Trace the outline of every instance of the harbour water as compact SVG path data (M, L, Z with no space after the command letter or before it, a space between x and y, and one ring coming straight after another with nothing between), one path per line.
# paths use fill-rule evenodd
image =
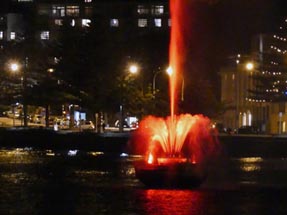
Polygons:
M0 214L115 214L132 215L141 214L152 215L167 214L174 215L245 214L273 214L287 214L287 157L234 157L222 156L220 161L212 164L207 181L202 186L195 190L165 189L148 189L135 178L133 163L139 157L125 154L109 154L93 151L64 150L60 151L52 150L38 150L31 148L1 148L0 153Z

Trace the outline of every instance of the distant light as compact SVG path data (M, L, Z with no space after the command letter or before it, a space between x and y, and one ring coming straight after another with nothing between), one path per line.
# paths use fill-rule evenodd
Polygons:
M138 72L138 67L135 65L131 65L129 69L130 73L135 74Z
M53 73L54 71L54 69L53 68L49 68L47 71L50 73Z
M19 70L19 65L16 63L11 63L10 68L13 72L15 72Z
M68 156L76 156L76 155L78 151L79 150L69 150L68 152Z
M168 67L166 71L169 76L171 76L173 72L173 71L172 67Z
M126 153L122 153L121 152L120 157L128 157L128 154Z
M148 157L147 163L150 164L152 164L154 162L154 158L151 152Z
M254 64L250 62L246 64L246 69L249 70L253 70L254 68Z

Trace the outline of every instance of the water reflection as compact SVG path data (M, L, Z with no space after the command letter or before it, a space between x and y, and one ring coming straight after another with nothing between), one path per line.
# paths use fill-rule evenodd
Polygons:
M206 206L204 203L206 197L208 196L203 193L199 191L181 190L146 190L143 196L145 197L144 201L144 207L146 214L162 214L169 215L167 214L178 215L194 215L203 214L204 211L206 211Z
M259 171L261 170L261 163L263 162L263 158L259 157L247 157L245 158L241 158L239 159L240 163L240 167L242 171L248 172Z

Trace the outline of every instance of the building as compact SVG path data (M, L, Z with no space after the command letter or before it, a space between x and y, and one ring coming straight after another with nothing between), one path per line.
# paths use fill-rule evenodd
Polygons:
M286 60L287 46L287 42L286 33L280 31L275 34L260 34L255 36L252 41L252 48L251 53L243 58L239 55L231 58L233 64L227 65L220 70L222 84L221 93L221 99L226 106L226 110L223 116L222 123L227 127L237 129L243 126L253 126L257 127L259 131L264 132L277 134L286 133L287 129L286 125L287 121L287 111L286 107L287 103L287 64ZM283 30L282 26L279 30Z
M129 0L112 0L108 1L102 0L75 0L71 1L61 0L12 0L8 2L7 12L2 12L0 19L0 40L5 40L9 41L22 39L25 32L32 24L35 33L35 37L41 40L49 40L57 38L57 32L67 25L77 28L81 28L87 30L97 30L102 31L108 29L117 34L121 34L127 38L132 34L140 35L146 33L161 31L167 31L171 25L169 15L168 0L147 1L139 0L135 1Z

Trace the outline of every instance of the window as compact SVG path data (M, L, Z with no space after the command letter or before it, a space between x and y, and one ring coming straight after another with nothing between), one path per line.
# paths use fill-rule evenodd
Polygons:
M85 3L89 3L93 1L91 0L84 0Z
M137 8L137 13L140 14L148 14L149 12L149 10L146 6L142 5L138 5Z
M138 27L147 27L148 24L147 19L138 19Z
M156 27L161 27L162 25L162 20L158 18L154 19L155 28Z
M0 31L0 40L3 40L4 36L4 35L3 31Z
M84 15L87 17L91 17L93 14L93 8L90 6L88 6L84 8Z
M72 16L76 17L79 16L80 10L79 11L79 6L67 6L66 9L66 15L68 16Z
M162 5L153 5L151 11L153 15L162 15L164 12L164 6Z
M55 25L62 26L63 24L63 20L61 19L55 19Z
M16 32L11 32L10 35L10 40L15 40L16 38Z
M111 19L110 22L110 26L113 27L118 27L119 25L119 20L117 19Z
M65 15L65 7L63 6L52 6L52 12L53 16L60 17L64 17Z
M90 27L91 21L90 19L82 19L82 27Z
M33 0L18 0L18 2L33 2Z
M40 34L40 39L43 40L49 40L49 35L50 37L49 31L42 31Z

